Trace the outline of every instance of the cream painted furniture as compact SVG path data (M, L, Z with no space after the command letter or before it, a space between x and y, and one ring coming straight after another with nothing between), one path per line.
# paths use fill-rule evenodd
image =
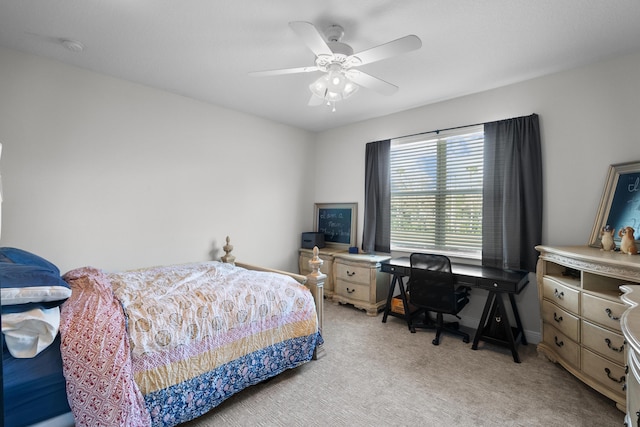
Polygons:
M623 313L621 320L621 325L626 344L625 350L627 367L626 384L626 409L625 426L640 426L640 310L637 305L640 305L640 286L636 285L625 285L621 287L624 293L622 300L626 303L629 308ZM640 281L640 278L635 281Z
M542 321L542 341L538 346L538 351L552 361L560 364L583 382L614 401L619 409L625 411L625 347L620 320L626 307L621 298L621 284L640 284L640 256L611 252L585 246L556 247L536 246L540 254L536 270Z
M389 288L390 276L386 273L381 272L381 262L390 259L390 256L363 254L335 253L333 267L334 277L334 288L333 301L338 303L349 304L366 311L368 316L376 316L385 305Z
M321 272L326 275L324 283L324 296L330 300L334 294L334 275L333 270L334 256L336 253L345 252L344 250L326 247L319 250L318 255L323 262L322 266L320 268ZM313 256L313 249L300 248L299 251L299 273L302 275L307 275L311 273L311 269L309 262Z

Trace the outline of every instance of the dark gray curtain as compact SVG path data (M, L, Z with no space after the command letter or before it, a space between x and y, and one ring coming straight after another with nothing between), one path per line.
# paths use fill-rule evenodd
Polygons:
M390 167L389 163L390 153L390 140L384 140L366 144L365 163L365 191L364 224L362 246L363 252L379 252L390 253Z
M482 265L502 268L535 271L538 254L534 246L541 243L542 217L542 167L540 133L538 115L534 115L510 119L485 124L484 158L483 209L483 240Z

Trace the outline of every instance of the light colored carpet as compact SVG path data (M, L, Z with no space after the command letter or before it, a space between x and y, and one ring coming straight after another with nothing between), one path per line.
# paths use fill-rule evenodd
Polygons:
M595 427L623 426L624 414L616 408L614 403L585 385L559 366L537 354L535 345L519 346L521 364L514 363L509 350L482 342L475 352L457 336L443 334L440 346L432 346L433 330L419 330L412 335L402 320L390 317L385 325L381 315L372 318L348 305L336 305L326 302L325 307L324 352L319 359L284 373L273 379L240 392L206 415L183 425L184 427L243 426L527 426L563 427L572 426Z

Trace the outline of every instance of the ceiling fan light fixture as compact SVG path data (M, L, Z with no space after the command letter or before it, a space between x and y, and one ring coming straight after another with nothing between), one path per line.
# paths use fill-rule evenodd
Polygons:
M354 83L341 71L330 71L319 78L309 86L310 91L316 96L330 103L332 103L346 99L358 90L359 86Z

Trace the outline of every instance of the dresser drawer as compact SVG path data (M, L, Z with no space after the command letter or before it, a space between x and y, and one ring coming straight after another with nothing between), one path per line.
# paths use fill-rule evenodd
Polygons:
M372 270L371 268L362 267L346 264L338 261L335 265L335 272L336 280L343 280L365 285L368 287L371 282L371 278ZM377 270L373 270L374 274Z
M547 300L543 300L542 307L542 313L543 321L552 325L571 339L578 342L580 335L580 319L576 316L565 310L559 307Z
M365 285L353 283L339 279L337 279L336 284L335 292L339 295L347 298L351 300L359 300L365 302L369 301L369 296L370 288L368 284Z
M612 331L608 330L586 321L582 321L582 344L597 353L612 360L621 365L624 365L624 340L623 336Z
M625 371L623 366L617 364L594 353L583 347L582 352L582 371L610 390L619 395L624 395L623 387L625 383Z
M589 294L583 294L582 309L582 316L589 320L609 328L621 331L619 320L625 309L624 304L612 301L608 299L602 298Z
M579 369L580 367L580 348L578 344L549 324L546 324L543 331L543 341L550 347L564 360L573 366Z
M577 290L562 284L550 277L544 275L543 280L543 297L552 301L561 307L574 313L580 313L579 308L580 292Z

